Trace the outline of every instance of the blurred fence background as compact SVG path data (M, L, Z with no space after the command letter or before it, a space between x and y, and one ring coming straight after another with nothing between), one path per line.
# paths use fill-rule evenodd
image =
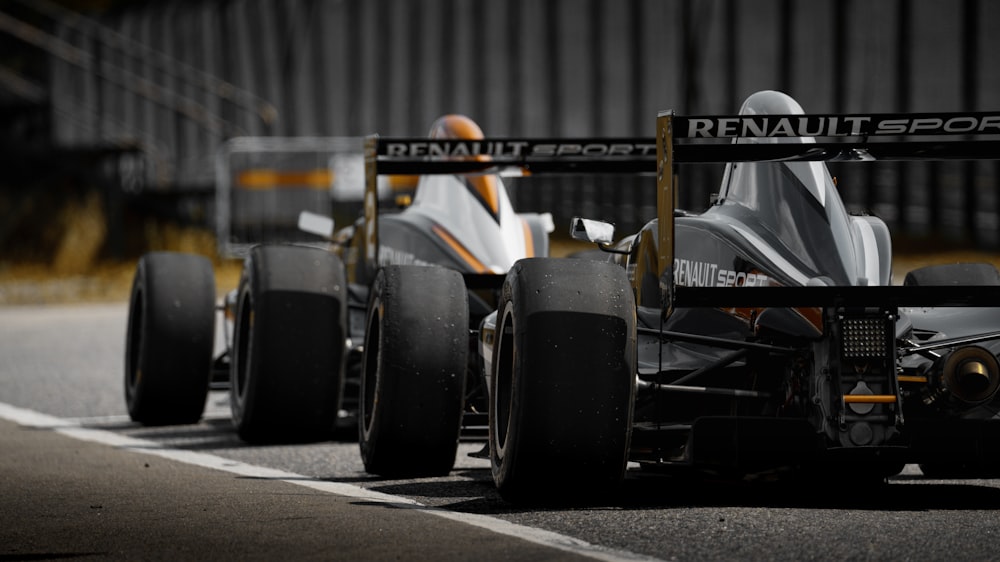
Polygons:
M111 253L126 253L126 215L139 209L215 229L216 160L226 142L236 137L350 137L370 134L420 136L441 113L463 113L478 121L488 136L651 136L657 110L672 109L688 114L732 114L748 94L766 88L789 92L810 113L1000 110L1000 78L990 54L1000 51L1000 3L983 0L168 0L156 1L0 0L0 133L5 158L16 164L57 162L68 174L80 172L103 189ZM996 162L841 166L833 169L849 208L884 217L899 239L931 239L969 243L988 250L1000 247ZM560 226L576 213L614 221L624 233L655 216L655 196L649 181L596 178L517 187L513 198L521 210L551 211ZM721 176L718 169L698 169L682 176L681 206L696 210L705 207Z

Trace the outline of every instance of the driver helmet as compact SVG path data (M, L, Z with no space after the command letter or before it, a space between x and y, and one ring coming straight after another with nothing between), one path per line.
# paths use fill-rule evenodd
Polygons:
M440 117L433 122L429 132L429 138L436 140L481 140L485 138L481 128L477 123L467 116L459 114L449 114ZM466 187L472 194L490 213L499 223L500 203L500 184L495 174L463 174L455 176L462 180ZM489 160L488 156L483 155L474 157L478 160Z

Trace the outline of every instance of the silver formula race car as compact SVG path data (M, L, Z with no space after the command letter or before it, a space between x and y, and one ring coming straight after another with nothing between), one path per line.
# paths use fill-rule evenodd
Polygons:
M125 396L131 419L146 424L194 423L202 417L209 388L229 391L233 423L241 439L252 442L329 439L336 427L358 425L366 468L371 472L416 475L447 473L453 467L461 422L486 429L485 398L470 329L495 307L494 296L510 266L520 258L548 255L550 215L514 212L501 177L486 174L420 176L412 199L401 208L380 209L375 185L366 195L364 217L335 233L331 222L305 214L302 229L329 237L329 248L300 245L268 244L253 247L245 259L239 285L216 306L214 272L208 258L183 253L157 252L144 255L138 263L130 302L125 361ZM474 142L483 136L478 126L465 116L449 115L434 122L429 139L443 142L461 138ZM227 330L214 356L216 312L222 312Z
M932 474L972 473L996 466L1000 458L1000 368L996 355L1000 348L1000 276L991 264L954 264L908 271L902 286L891 286L891 242L886 224L876 217L848 215L825 162L928 159L992 159L1000 155L996 140L946 137L953 134L1000 133L1000 116L993 114L893 115L808 115L786 94L766 90L749 97L738 115L715 117L658 116L656 140L485 140L478 144L381 142L370 164L388 172L440 166L442 174L469 170L470 163L428 161L426 155L489 154L491 167L518 166L535 173L647 172L658 193L658 216L637 233L615 242L611 224L575 218L571 227L574 237L592 241L608 252L606 260L534 258L514 263L501 288L496 311L485 316L479 326L479 352L489 393L489 452L494 480L503 498L512 501L554 500L611 489L621 482L629 461L650 469L676 468L737 476L815 470L848 481L879 481L914 462ZM726 165L720 193L708 210L697 215L675 209L676 191L684 162L718 162Z

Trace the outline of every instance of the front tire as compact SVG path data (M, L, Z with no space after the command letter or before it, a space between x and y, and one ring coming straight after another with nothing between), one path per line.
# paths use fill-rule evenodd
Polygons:
M232 363L230 377L230 393L233 422L240 438L249 442L299 442L328 439L334 431L342 395L347 313L345 272L341 260L330 252L308 247L275 245L254 247L245 261L238 292Z
M369 303L364 350L359 419L359 444L366 472L383 476L408 477L446 475L454 466L462 419L468 360L469 318L467 290L460 272L438 267L407 266L388 266L379 271L373 284Z
M506 277L499 306L490 385L489 431L492 474L502 498L512 502L563 502L582 492L591 495L613 490L624 478L631 434L636 372L636 332L634 298L624 270L614 264L583 260L529 259L517 262Z
M131 291L126 340L124 391L129 415L132 420L147 425L189 424L197 422L203 414L211 375L214 340L215 298L214 273L210 261L202 256L169 252L156 252L143 255L138 263Z

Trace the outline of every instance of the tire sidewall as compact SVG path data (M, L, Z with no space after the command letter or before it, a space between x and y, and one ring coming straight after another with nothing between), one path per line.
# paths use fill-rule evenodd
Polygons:
M359 444L366 471L374 474L410 477L446 475L454 466L463 417L466 383L469 372L469 319L467 290L461 273L438 266L393 265L378 271L370 293L361 379L361 396L359 402Z
M616 265L599 262L538 258L517 261L504 283L498 308L490 383L490 445L491 473L503 499L516 502L560 502L573 499L582 485L595 493L611 492L623 478L630 446L635 395L636 337L634 302L625 272ZM555 468L566 463L573 467L568 473Z
M203 413L211 377L215 330L215 282L211 262L199 255L171 252L152 252L142 256L138 262L130 294L124 358L124 394L130 419L148 425L196 423Z
M347 286L343 264L339 257L322 249L292 244L275 244L255 246L246 258L237 295L235 332L230 380L231 415L241 440L258 443L303 442L329 439L335 432L343 394L347 328Z

